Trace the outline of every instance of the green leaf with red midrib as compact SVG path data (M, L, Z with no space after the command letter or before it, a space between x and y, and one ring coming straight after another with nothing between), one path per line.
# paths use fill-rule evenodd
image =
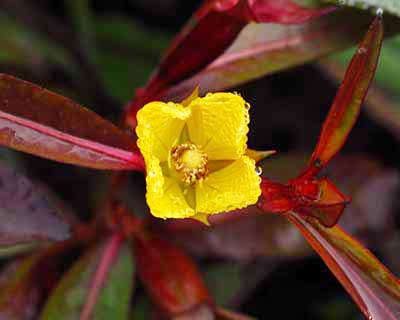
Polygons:
M326 228L321 225L315 219L305 219L297 214L292 212L286 216L296 226L316 252L321 256L325 263L351 296L368 319L382 319L393 320L397 319L400 312L400 281L388 269L377 260L375 256L360 243L349 235L339 227Z
M65 274L58 285L52 293L44 309L40 319L45 320L58 319L90 319L95 315L97 319L109 319L111 313L113 319L120 320L128 319L129 301L133 286L133 274L134 270L133 261L131 257L130 250L124 246L123 239L118 233L109 238L106 242L88 252L76 262L74 266ZM118 303L114 300L116 291L118 291Z
M0 143L9 147L36 155L54 160L98 169L129 170L143 170L143 160L135 148L135 144L131 137L120 130L111 123L103 119L87 109L62 96L56 94L30 83L2 73L0 77Z

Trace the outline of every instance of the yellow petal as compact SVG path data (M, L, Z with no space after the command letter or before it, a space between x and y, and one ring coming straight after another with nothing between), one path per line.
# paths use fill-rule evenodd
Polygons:
M249 118L248 108L246 102L239 95L231 93L217 93L213 94L209 94L203 98L198 98L192 101L188 107L192 113L187 123L190 140L201 147L208 156L210 160L235 160L240 158L244 153L246 149L247 138Z
M186 120L190 115L190 110L179 104L158 102L151 102L143 107L137 114L137 126L136 131L138 138L138 144L147 166L148 158L155 156L161 162L167 161L169 156L170 151L173 145L177 143L183 128Z
M218 171L212 173L200 183L196 185L196 211L211 214L223 212L245 207L256 203L261 193L260 184L261 180L256 172L255 165L255 161L245 155L226 167Z
M194 209L189 206L184 197L181 189L176 179L170 178L163 176L161 167L157 158L153 157L147 164L147 174L146 178L147 190L146 197L148 205L152 214L153 215L160 218L185 218L195 215Z

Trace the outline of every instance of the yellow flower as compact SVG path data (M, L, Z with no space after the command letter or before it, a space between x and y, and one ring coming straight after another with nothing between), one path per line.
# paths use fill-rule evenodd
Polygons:
M220 93L208 94L202 98L198 97L196 90L191 96L180 104L174 103L152 102L144 106L137 115L138 124L136 129L139 147L146 163L147 202L153 215L162 218L194 218L206 223L208 215L245 207L256 203L260 194L260 178L256 172L255 161L246 155L248 126L249 120L248 105L241 96L231 93Z

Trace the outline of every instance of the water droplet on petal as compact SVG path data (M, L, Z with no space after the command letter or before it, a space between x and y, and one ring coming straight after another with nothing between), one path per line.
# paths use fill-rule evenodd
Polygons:
M259 166L257 166L256 169L256 173L258 176L262 176L261 175L263 171L261 167Z
M249 110L251 107L250 103L246 102L245 106L246 110Z
M383 16L383 12L384 12L382 8L378 8L376 11L376 15L379 17L382 17Z

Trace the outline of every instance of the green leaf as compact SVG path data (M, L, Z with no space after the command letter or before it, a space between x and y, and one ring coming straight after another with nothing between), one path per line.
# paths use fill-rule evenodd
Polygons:
M397 0L322 0L322 2L328 3L332 3L336 5L353 7L358 8L365 10L377 9L378 7L392 14L400 17L400 2Z
M210 266L205 272L204 278L205 282L213 297L216 305L221 306L226 306L234 296L241 288L244 282L247 279L243 270L240 264L231 262L232 263L222 263Z
M95 319L111 319L122 320L128 318L129 305L129 301L132 291L132 284L134 268L129 249L125 247L121 247L122 243L122 239L117 235L106 241L106 243L95 248L88 252L76 262L74 266L66 273L52 293L44 309L40 319L44 320L87 319L91 319L91 315L95 315Z
M103 320L114 319L119 320L126 319L129 312L129 305L133 287L132 282L134 279L133 275L134 271L134 265L132 260L132 256L128 247L124 247L120 253L120 257L110 272L108 276L107 284L104 288L99 296L97 303L94 310L94 318L97 320L105 319Z
M291 0L294 2L298 4L303 7L313 8L320 7L323 5L320 0Z
M99 73L105 84L109 94L113 96L120 101L124 102L131 98L134 94L134 89L144 85L147 79L157 64L159 57L168 44L168 37L163 33L157 30L151 30L122 16L106 16L104 17L95 17L93 23L97 41L97 55L96 60Z

